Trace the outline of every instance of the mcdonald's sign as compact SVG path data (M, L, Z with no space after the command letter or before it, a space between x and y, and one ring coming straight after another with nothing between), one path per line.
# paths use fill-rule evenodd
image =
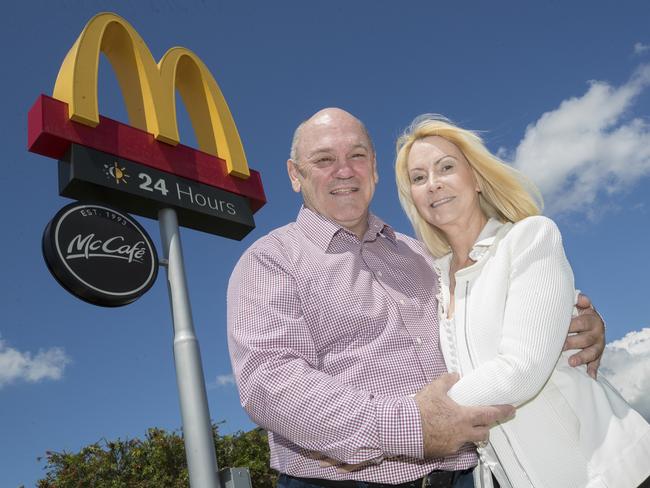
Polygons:
M158 209L171 206L177 209L180 225L237 239L243 238L254 226L252 214L264 205L266 200L259 173L249 168L241 140L227 103L215 79L198 56L186 48L176 47L169 49L157 64L142 38L126 20L113 13L100 13L89 21L64 59L56 80L52 97L41 94L28 113L28 150L59 160L59 191L61 195L76 198L89 198L118 206L127 211L154 218ZM129 125L99 115L97 89L99 59L101 52L107 57L116 75L128 114ZM198 150L180 144L176 113L176 89L182 98L196 135Z

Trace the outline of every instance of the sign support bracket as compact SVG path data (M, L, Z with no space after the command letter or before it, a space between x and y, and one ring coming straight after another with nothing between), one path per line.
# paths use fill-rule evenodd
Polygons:
M184 438L190 485L195 488L220 488L209 410L198 341L195 335L186 278L177 216L175 210L170 208L162 208L158 215L164 257L167 262L167 281L173 320L174 336L173 348L180 402Z

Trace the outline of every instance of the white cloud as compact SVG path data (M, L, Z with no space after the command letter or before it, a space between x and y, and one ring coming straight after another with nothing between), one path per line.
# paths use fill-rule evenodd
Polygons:
M601 364L600 371L618 390L627 401L650 422L650 328L643 328L642 330L630 332L624 337L607 345Z
M214 382L209 386L213 388L219 387L223 387L226 386L235 385L235 380L233 375L231 374L226 374L224 375L217 375Z
M37 382L46 379L58 380L62 378L66 365L72 362L63 349L57 347L46 350L39 350L37 354L33 355L29 352L22 352L18 350L7 346L4 340L0 339L0 388L8 384L21 380L32 382Z
M629 118L628 114L637 98L650 84L650 65L643 65L637 69L629 81L617 88L605 82L592 81L585 95L564 100L557 109L544 114L534 123L527 127L524 138L514 152L513 165L522 171L538 185L545 198L546 213L555 214L574 211L587 213L599 194L610 195L631 188L640 178L650 175L650 123L640 118Z
M649 50L650 50L650 45L646 45L641 43L642 42L636 42L634 46L634 53L637 54L641 54Z

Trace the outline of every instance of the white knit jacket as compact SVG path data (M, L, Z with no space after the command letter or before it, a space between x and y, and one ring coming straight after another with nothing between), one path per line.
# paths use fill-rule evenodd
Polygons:
M449 390L450 398L463 405L513 404L518 407L515 418L491 429L489 446L478 449L481 462L475 472L475 486L491 487L490 468L503 488L637 487L650 473L650 426L603 378L596 382L588 376L584 368L570 368L567 359L569 352L561 354L573 309L575 295L572 272L565 256L559 231L551 219L539 216L527 218L513 225L490 220L479 237L470 255L477 263L456 272L454 319L449 321L441 320L441 348L449 370L459 372L462 379ZM436 261L440 278L439 313L441 318L446 316L449 300L449 267L451 256L447 255Z

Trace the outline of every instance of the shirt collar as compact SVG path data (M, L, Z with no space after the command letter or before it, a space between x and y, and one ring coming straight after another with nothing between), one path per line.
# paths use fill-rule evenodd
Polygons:
M486 253L493 242L499 230L505 224L494 218L490 218L485 225L479 234L471 251L470 250L469 256L472 260L477 261Z
M386 224L383 220L371 213L369 215L369 225L368 230L364 237L364 241L373 241L381 236L386 238L394 244L396 244L396 238L394 229L390 225Z
M356 239L356 236L343 227L318 213L311 210L303 205L300 210L296 221L297 225L309 239L313 242L320 248L325 251L331 250L336 241L346 238L348 239L352 238ZM382 236L386 238L394 244L396 244L396 238L395 233L391 226L385 223L378 217L370 212L368 220L368 229L364 237L363 242L376 240L378 236Z

